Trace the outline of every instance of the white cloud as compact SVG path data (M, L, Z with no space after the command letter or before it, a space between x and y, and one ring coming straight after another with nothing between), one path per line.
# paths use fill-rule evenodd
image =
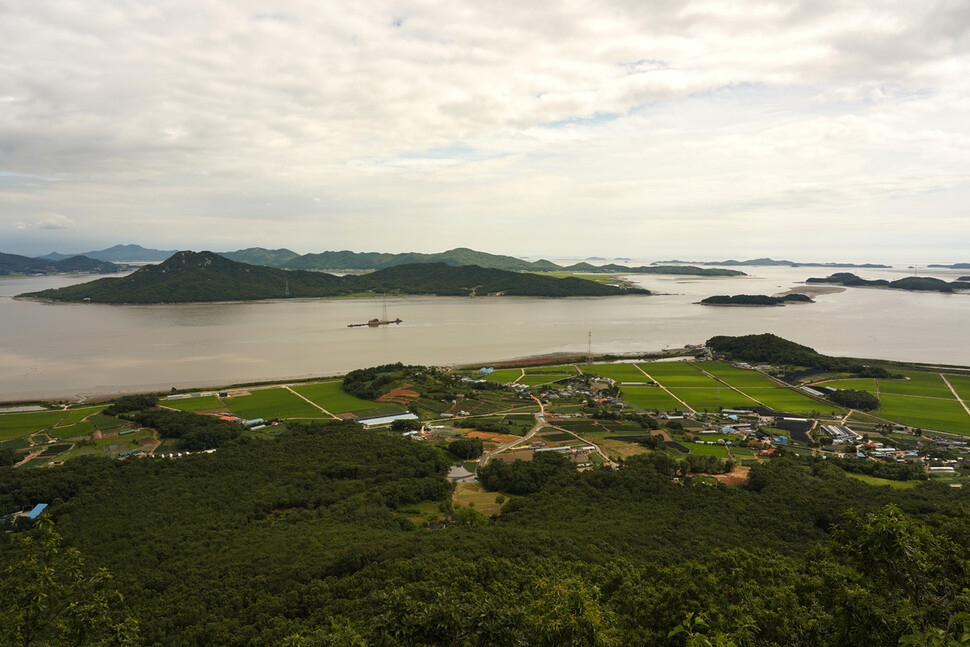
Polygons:
M19 229L42 227L32 214L51 209L72 214L89 234L113 242L160 240L168 246L301 246L305 252L334 248L438 249L486 240L494 250L525 253L540 241L552 252L586 245L633 245L628 237L588 235L591 212L620 228L639 229L644 212L666 220L664 232L697 235L729 216L773 228L776 220L854 218L873 225L880 211L922 200L921 227L953 235L953 221L968 218L951 196L968 190L970 123L970 10L959 0L924 3L890 0L735 3L700 1L426 3L409 0L322 5L306 0L281 0L267 13L265 2L217 0L179 0L161 5L92 0L81 5L26 3L6 8L0 31L0 195L0 223ZM521 239L483 230L482 222L514 222ZM431 222L438 238L398 225ZM825 232L807 233L822 244ZM71 225L55 218L46 227Z
M53 230L58 230L70 228L75 223L72 219L61 214L52 212L35 215L29 222L17 221L13 223L14 228L18 230L36 229Z

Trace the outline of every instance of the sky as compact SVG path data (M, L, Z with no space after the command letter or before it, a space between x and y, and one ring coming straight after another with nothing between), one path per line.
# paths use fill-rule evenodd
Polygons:
M160 249L288 248L301 253L331 250L436 252L460 246L519 256L711 260L768 256L805 261L970 262L970 4L966 0L744 1L663 0L490 2L241 0L0 0L0 252L31 254L79 252L127 242Z

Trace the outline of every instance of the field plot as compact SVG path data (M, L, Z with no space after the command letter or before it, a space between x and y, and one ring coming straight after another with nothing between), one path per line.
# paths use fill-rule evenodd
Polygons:
M527 374L519 379L517 383L529 386L538 386L548 384L560 379L562 379L567 376L559 375L531 375Z
M698 455L713 456L724 459L729 458L728 448L724 445L713 445L701 444L689 442L685 442L684 445L693 453Z
M89 416L100 413L102 411L107 408L107 405L103 406L85 407L84 408L69 410L65 413L67 414L58 424L59 427L73 425L82 421Z
M556 376L555 379L560 379L564 377L570 377L579 375L579 372L572 366L551 366L547 367L525 368L526 375L541 375Z
M452 500L454 504L469 506L473 505L474 509L486 515L491 515L500 513L502 505L496 502L497 492L486 492L481 486L475 483L457 483Z
M698 368L722 380L726 383L744 390L744 387L778 387L776 383L753 370L738 368L722 362L702 362L695 364Z
M841 408L831 403L824 403L817 401L794 390L783 387L759 388L749 388L740 389L751 397L763 403L767 407L779 411L795 413L806 413L814 411L837 411Z
M190 412L212 410L225 408L223 402L215 396L204 396L200 397L172 400L163 400L159 402L160 406L176 409L181 411Z
M950 384L959 396L961 400L970 404L970 376L963 376L947 375L946 377Z
M583 373L605 377L612 379L618 382L645 382L649 379L633 364L596 364L588 366L581 366Z
M52 427L67 415L63 411L47 411L23 413L14 413L0 414L0 440L5 440L23 436Z
M330 412L335 414L373 409L379 409L389 411L398 411L404 408L398 405L384 405L355 397L344 392L339 381L300 385L290 387L296 392Z
M859 378L855 379L845 379L829 381L818 384L822 386L839 389L849 389L866 391L875 394L877 390L876 380L871 378Z
M51 433L60 438L74 438L89 435L95 431L96 427L92 422L84 421L68 426L60 426L55 428Z
M874 486L888 486L897 489L906 489L914 487L920 483L920 481L899 481L886 479L863 474L847 473L847 476Z
M469 377L479 377L491 382L504 383L512 382L519 378L522 374L521 369L500 369L494 371L492 374L483 376L474 371Z
M669 389L672 393L685 402L696 411L717 411L722 408L733 408L753 406L758 406L757 402L723 385L718 388L683 387Z
M970 416L955 399L942 399L889 394L883 393L880 398L882 407L875 415L910 426L933 430L945 431L970 435Z
M634 406L644 409L669 410L680 409L684 409L684 405L679 402L664 390L658 387L640 386L623 386L621 389L622 396L625 401Z
M668 388L677 387L714 387L718 385L717 381L703 373L692 365L686 362L658 362L647 364L640 364L640 367L656 381Z
M225 400L226 406L238 416L245 419L262 418L266 419L279 418L328 418L327 415L295 394L283 388L272 388L252 391L250 395L232 397Z
M943 381L939 374L907 372L904 375L910 379L905 380L893 379L879 379L879 389L881 393L886 393L902 395L932 397L950 399L954 398L953 394Z

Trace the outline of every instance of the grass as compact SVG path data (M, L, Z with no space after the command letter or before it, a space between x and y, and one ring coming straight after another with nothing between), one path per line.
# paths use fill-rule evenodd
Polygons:
M581 367L584 374L596 375L609 378L621 382L646 382L648 378L632 364L595 364Z
M96 427L92 422L84 421L65 427L57 427L51 432L56 436L62 438L74 438L89 435L95 431Z
M684 442L683 444L690 449L690 452L698 455L713 456L724 459L730 458L727 447L723 445L705 445L689 442Z
M806 413L814 411L839 411L839 406L829 403L822 403L791 389L776 386L769 388L741 388L745 393L761 402L766 406L776 410L795 413Z
M753 400L722 385L720 388L674 388L670 389L672 393L692 407L696 411L717 411L721 408L734 408L746 406L758 406Z
M863 474L847 473L847 476L864 482L870 485L877 486L888 486L897 489L906 489L914 487L919 484L919 481L900 481L880 478Z
M668 410L679 409L683 409L684 406L664 390L658 387L636 386L626 386L622 387L623 400L634 406L644 409Z
M744 390L744 387L776 387L776 383L753 370L741 369L722 362L705 362L696 364L697 367L706 372L711 374L727 383Z
M29 438L25 437L20 437L0 442L0 447L13 450L22 449L30 446Z
M500 513L501 509L501 505L495 500L499 493L485 491L480 485L473 483L457 483L452 500L454 504L469 506L473 504L475 510L489 516Z
M66 426L73 425L82 421L89 416L99 413L108 407L106 406L97 406L93 407L87 407L68 411L66 416L57 424L60 426Z
M909 379L907 380L891 380L879 379L879 389L881 394L891 394L954 399L953 394L938 374L928 373L903 372Z
M474 371L470 376L474 378L483 378L488 381L492 382L503 383L512 382L519 378L522 374L521 369L498 369L489 375L483 376Z
M529 375L527 374L519 379L517 383L529 386L537 386L551 383L564 377L563 375Z
M338 381L293 386L292 390L334 414L356 411L379 409L377 410L395 411L403 409L402 405L383 405L347 394L342 389L342 383Z
M871 378L860 378L856 379L843 379L823 382L818 385L838 389L845 389L862 390L874 393L877 391L876 380Z
M970 435L970 416L955 399L941 399L888 394L883 393L881 397L882 408L874 413L879 416L908 426Z
M0 440L6 440L28 435L54 426L66 415L64 411L58 410L56 411L49 411L22 413L14 413L0 414Z
M106 430L122 426L127 423L111 416L106 415L99 413L88 418L88 421L92 422L99 430Z
M162 406L188 412L221 409L226 408L222 401L215 396L204 396L200 397L174 400L163 400L158 403Z
M970 403L970 377L966 376L959 376L947 375L947 379L958 394L961 400Z
M232 397L226 400L226 406L232 410L236 415L245 419L262 418L266 419L281 418L328 418L326 414L288 390L281 388L271 388L252 391L249 395Z
M692 364L687 362L656 362L638 365L655 380L667 387L713 387L718 384L714 379L704 374Z
M551 366L547 367L525 368L526 375L549 375L558 376L554 379L560 379L563 377L577 376L578 374L574 367L570 366Z

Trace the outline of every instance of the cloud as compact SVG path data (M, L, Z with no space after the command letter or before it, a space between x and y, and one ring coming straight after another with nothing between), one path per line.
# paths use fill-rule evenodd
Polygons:
M70 228L74 223L73 219L58 213L44 213L35 216L30 222L18 221L13 223L14 228L18 230L36 229L53 230L58 230Z
M878 228L877 209L919 199L926 205L918 214L927 231L952 232L953 218L968 219L951 195L968 191L970 162L970 11L961 0L920 3L892 0L736 3L723 0L612 0L604 3L560 2L425 3L414 0L339 2L327 12L308 0L280 0L270 13L257 1L177 0L159 5L90 0L84 6L23 3L5 10L0 32L0 186L0 225L22 229L64 228L71 219L42 221L32 214L49 210L72 213L88 233L120 242L161 238L180 248L198 244L306 246L304 251L381 246L398 249L471 245L482 233L481 222L511 219L524 238L563 250L593 243L635 245L630 238L588 239L588 217L592 211L622 227L639 227L644 213L667 214L693 235L725 213L777 220L826 217L832 211ZM443 238L430 238L396 225L426 218ZM530 246L495 233L492 248Z

